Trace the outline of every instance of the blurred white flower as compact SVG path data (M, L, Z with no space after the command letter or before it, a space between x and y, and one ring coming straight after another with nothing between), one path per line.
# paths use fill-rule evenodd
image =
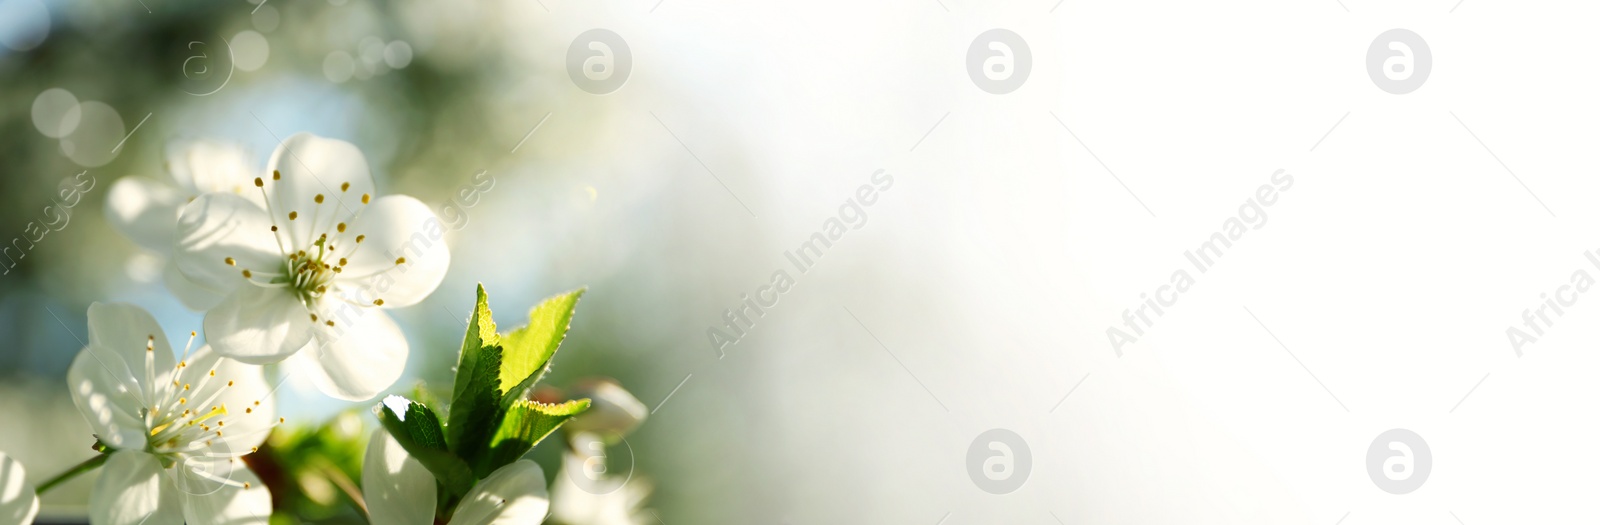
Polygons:
M650 483L630 475L626 477L608 476L603 442L596 434L574 433L570 435L573 448L563 454L562 470L555 479L551 500L553 521L565 525L640 525L653 522L648 515L642 512L642 508L651 491Z
M363 462L362 480L363 496L367 504L371 523L401 525L433 525L436 509L436 478L384 430L373 431ZM550 504L543 473L537 464L529 460L519 460L499 468L470 489L455 510L448 523L452 525L521 525L541 523L549 512Z
M410 350L403 334L382 308L408 306L421 301L439 285L450 263L450 252L442 241L443 227L430 208L412 197L396 195L374 198L374 185L364 155L351 143L301 133L284 140L269 162L270 176L250 182L264 206L232 192L201 195L180 211L175 255L181 272L196 283L227 296L206 314L204 324L207 340L223 355L258 365L288 360L292 373L305 373L326 394L343 400L364 401L393 385L403 370Z
M271 511L270 494L239 458L254 451L281 419L276 417L270 389L260 368L226 359L204 346L178 361L160 327L147 311L132 305L94 303L88 310L90 341L73 362L67 375L71 397L102 443L114 449L90 495L90 518L97 525L192 523L266 524Z
M166 259L162 275L168 287L186 306L198 310L208 309L218 303L222 297L194 284L184 277L170 261L174 243L179 209L200 195L215 192L235 193L261 205L261 198L250 185L258 173L254 158L248 151L238 145L207 141L180 141L169 145L166 151L166 168L170 177L156 178L135 176L123 177L114 183L106 200L105 215L116 230L134 242Z
M37 513L39 504L34 485L27 482L24 469L21 464L0 451L0 523L11 524L28 524L32 522Z
M591 408L564 425L570 436L585 432L609 436L613 434L621 436L630 433L648 417L648 407L615 382L608 378L586 380L576 385L565 396L571 399L590 398Z

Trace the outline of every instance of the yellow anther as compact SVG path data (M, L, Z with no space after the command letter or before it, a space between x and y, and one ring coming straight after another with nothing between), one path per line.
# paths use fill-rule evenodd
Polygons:
M378 306L382 306L384 304L384 300L380 298L374 300L374 305Z
M234 386L234 382L235 381L232 380L228 381L227 386L230 386L228 387Z
M316 194L314 198L314 202L320 204L324 202L324 198L323 194Z
M347 258L340 258L339 261L339 266L344 266L348 264Z
M341 191L348 191L350 184L349 182L345 182L341 184Z
M355 242L359 244L360 243L364 241L365 237L364 235L358 235Z
M228 265L232 266L236 265L236 262L234 258L230 257L226 257L224 261Z
M370 194L363 194L361 200L362 204L366 204L370 203L371 198Z
M248 279L252 277L252 274L250 270L246 269L245 268L242 272L243 277L247 278Z
M273 173L273 180L279 180L281 177L279 170L274 170Z
M347 227L345 223L338 223L336 227L337 231L341 233L345 232Z
M296 211L291 211L288 216L289 220L291 220L291 221L296 219L298 215Z
M395 264L397 265L401 265L405 264L406 260L404 257L400 257L396 259Z
M257 177L254 180L254 185L259 188L264 186L264 183L262 179L263 178Z

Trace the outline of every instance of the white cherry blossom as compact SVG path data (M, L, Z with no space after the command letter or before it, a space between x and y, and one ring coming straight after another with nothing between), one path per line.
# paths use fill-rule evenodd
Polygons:
M143 248L167 258L162 277L169 290L186 305L197 310L205 310L218 303L222 296L196 285L182 275L170 258L173 251L179 210L198 196L208 193L232 193L262 205L260 196L253 191L252 180L260 174L255 158L243 147L230 143L197 140L174 142L167 147L165 166L168 176L159 178L136 176L121 177L111 187L105 204L105 216L116 230Z
M90 520L95 525L116 525L196 523L266 524L271 511L270 494L240 458L256 449L282 420L276 416L270 389L260 368L222 357L205 346L176 358L161 328L147 311L132 305L94 303L88 311L90 340L68 369L68 386L73 400L100 441L113 449L90 495Z
M396 195L377 197L366 160L354 144L300 133L282 142L269 161L269 174L250 183L263 206L233 193L212 193L197 198L181 210L176 244L178 265L185 277L227 297L207 312L203 326L208 341L219 353L248 363L265 364L288 360L290 373L305 374L328 396L351 401L368 400L394 384L403 370L410 350L403 334L383 309L417 304L438 286L449 266L450 254L442 239L444 227L428 207L412 197Z

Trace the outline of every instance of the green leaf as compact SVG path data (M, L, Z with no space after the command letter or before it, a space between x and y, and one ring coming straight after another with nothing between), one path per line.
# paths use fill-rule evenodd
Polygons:
M518 400L510 405L493 436L488 454L473 464L475 473L482 477L503 466L519 459L541 441L568 420L590 408L590 400L582 399L556 404L547 404L529 400Z
M449 449L469 461L475 459L479 452L487 448L487 441L499 418L501 391L499 380L502 354L484 289L480 283L477 290L477 303L463 342L455 378L447 429Z
M475 482L472 470L466 461L449 450L446 444L444 432L437 417L431 409L400 396L388 396L379 406L378 417L383 426L409 454L427 468L446 491L456 495L465 494Z
M529 324L515 330L501 338L500 342L504 350L500 372L500 385L505 388L502 406L509 407L512 402L521 398L544 374L553 355L557 351L567 332L577 303L586 290L582 288L548 298L532 309L529 314Z

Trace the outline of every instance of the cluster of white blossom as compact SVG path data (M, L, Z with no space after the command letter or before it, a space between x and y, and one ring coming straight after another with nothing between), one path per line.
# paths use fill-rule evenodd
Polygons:
M106 215L119 231L143 247L167 256L166 285L186 305L205 312L203 327L206 344L194 349L195 331L179 356L153 316L136 305L94 303L88 310L89 341L69 368L68 385L72 398L94 432L101 454L79 468L104 467L90 495L90 522L96 525L267 524L273 511L269 490L241 458L258 450L273 428L283 423L261 365L283 363L284 374L302 374L329 396L346 401L367 401L395 384L410 353L404 334L383 309L415 305L435 290L449 267L450 253L442 244L431 250L410 243L418 232L439 222L427 206L406 195L377 196L365 157L349 143L300 133L282 142L262 170L242 147L212 142L187 142L168 149L167 179L126 177L116 182L106 203ZM454 512L456 523L538 523L548 514L549 502L542 474L534 463L520 460L480 481ZM368 497L375 523L432 523L434 513L405 481L406 451L375 436L364 479L368 495L398 494L402 497ZM32 522L38 511L37 493L15 460L0 453L0 525Z

